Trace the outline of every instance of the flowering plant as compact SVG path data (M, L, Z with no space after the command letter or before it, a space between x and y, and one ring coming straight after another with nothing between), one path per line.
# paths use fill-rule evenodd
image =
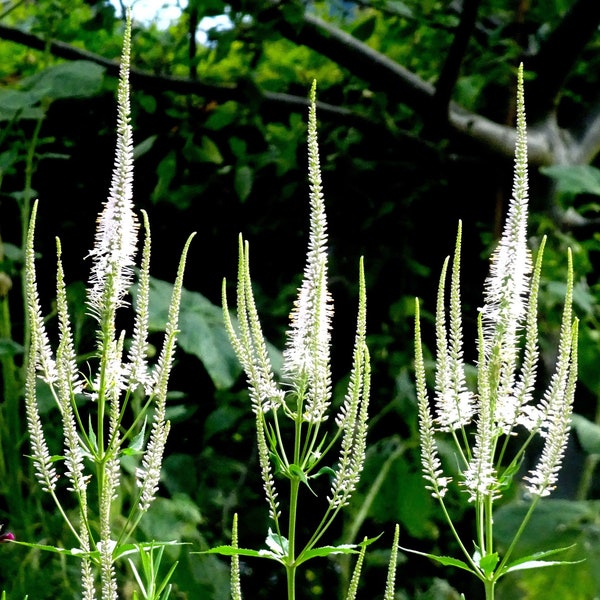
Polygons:
M148 364L148 331L150 276L150 231L147 215L143 213L145 236L130 347L125 351L126 332L117 328L117 312L128 305L126 296L133 281L139 224L132 204L133 152L128 79L130 60L131 23L128 19L123 46L118 93L117 147L109 195L99 216L94 246L90 253L92 264L87 296L88 313L97 323L95 350L84 375L78 364L70 321L66 287L61 258L61 243L57 240L57 287L58 345L54 352L42 313L36 279L34 242L37 202L33 207L26 247L25 283L30 331L26 384L26 415L36 476L43 490L49 494L76 541L76 547L70 550L34 544L30 545L80 558L83 600L97 599L96 579L99 573L100 597L104 600L117 600L115 561L125 555L140 555L147 563L157 543L147 548L129 542L141 518L148 510L157 493L163 455L170 425L166 417L167 390L175 349L184 268L191 235L184 247L174 287L162 349L155 367ZM44 431L39 405L39 389L44 383L59 409L63 435L63 451L59 457L51 455ZM121 481L124 457L138 457L136 472L137 497L124 517L115 520L115 506ZM63 504L64 490L60 489L58 460L63 466L64 480L77 505L76 516ZM129 424L125 418L130 410L134 415ZM145 430L151 421L149 435Z
M560 563L544 560L561 549L546 550L532 556L513 559L513 551L537 503L554 490L569 435L577 369L577 319L572 316L573 275L570 252L568 256L568 281L561 326L556 369L539 403L533 401L538 360L537 302L545 238L541 243L534 263L527 246L528 184L527 171L527 146L522 65L518 71L517 134L513 192L503 233L492 258L490 272L485 284L484 303L478 316L477 392L471 391L467 385L464 359L459 277L460 269L461 233L460 223L452 265L448 315L446 311L446 275L450 259L445 260L440 279L436 315L436 339L435 402L432 410L426 385L426 373L422 346L418 301L415 322L415 363L423 475L434 498L438 500L447 522L463 553L463 560L426 554L439 562L469 571L484 583L487 600L493 599L497 580L509 572ZM517 473L527 448L538 433L545 442L536 465L523 478L527 496L531 499L529 508L510 545L501 557L494 544L493 517L494 505ZM436 443L438 434L450 436L458 464L459 487L475 510L475 547L471 552L453 525L444 499L452 480L443 468ZM509 458L508 445L521 432L526 437L519 449Z
M269 558L282 564L286 571L288 599L295 598L295 580L298 567L310 559L338 553L352 553L368 543L336 546L317 546L339 512L349 501L356 488L365 461L370 375L369 355L366 343L366 298L362 260L359 275L359 305L352 366L347 392L335 418L335 427L332 436L325 429L332 400L330 358L332 303L327 282L327 231L318 152L316 114L316 86L312 84L308 124L308 152L310 195L310 234L304 275L292 313L281 373L281 382L276 380L256 309L251 283L248 243L240 239L237 290L237 325L229 314L225 282L223 286L223 303L225 322L234 348L246 375L256 424L258 453L264 491L272 525L266 540L267 550L240 549L237 544L237 518L232 545L213 548L210 552L233 556L233 597L241 598L238 555ZM304 489L312 493L311 480L324 475L330 476L330 488L322 518L308 540L298 541L297 531L300 491ZM281 510L275 473L289 482L289 502L285 521ZM322 463L341 439L337 463L334 469ZM283 426L284 419L292 424L293 442L286 442Z

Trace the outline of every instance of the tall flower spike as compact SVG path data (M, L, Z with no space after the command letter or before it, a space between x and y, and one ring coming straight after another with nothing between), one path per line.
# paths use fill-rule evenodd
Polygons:
M436 362L436 426L443 431L451 431L466 426L471 420L475 411L473 394L467 389L465 378L463 355L463 340L460 295L460 268L462 224L459 222L452 268L450 300L450 321L449 332L446 323L445 297L446 281L449 258L445 260L439 282L436 313L436 339L437 343Z
M141 465L136 471L137 484L140 489L139 509L143 512L147 511L155 497L158 488L164 451L170 429L170 423L166 418L166 404L169 380L172 367L176 344L178 328L178 319L183 288L183 277L189 249L194 233L186 241L180 260L177 274L173 289L166 325L163 345L155 374L155 406L150 437Z
M146 212L142 211L145 236L138 282L138 291L136 301L135 321L133 330L132 341L128 355L129 366L128 373L128 388L133 391L140 384L146 393L148 393L151 380L148 367L148 341L149 315L150 283L150 271L151 237L149 220Z
M347 504L356 488L363 469L366 452L366 445L368 410L370 391L370 362L368 349L366 343L366 289L363 262L361 258L359 281L359 304L354 349L353 362L348 389L345 399L336 418L336 423L342 431L342 439L337 470L332 482L330 495L328 499L332 508L337 509Z
M545 440L543 450L536 466L525 478L527 488L533 495L548 496L555 487L567 444L571 425L572 406L574 398L577 369L578 320L573 321L572 314L573 275L572 270L572 257L569 251L567 292L562 320L557 366L541 404L542 422L540 431Z
M25 405L27 424L31 447L31 454L35 467L36 476L43 490L49 492L54 490L58 476L50 455L44 433L39 413L36 396L36 379L38 370L42 379L49 383L56 381L58 373L46 332L40 305L36 279L34 241L37 210L37 202L35 202L32 210L27 238L25 256L25 289L27 298L28 318L30 329L30 338L29 353L26 371L25 394Z
M54 492L58 478L47 444L44 434L36 400L36 366L34 358L38 345L37 332L32 330L30 347L31 351L31 359L28 364L25 386L25 398L27 425L30 438L31 454L35 468L36 477L42 489L47 492Z
M104 327L114 328L114 314L117 308L124 304L124 298L132 282L137 240L138 222L133 210L133 151L132 130L130 122L129 77L131 40L130 14L125 30L121 60L118 93L117 141L115 158L109 196L99 217L94 246L90 252L93 262L90 279L91 288L88 293L88 305L91 312Z
M55 362L46 330L42 313L37 286L37 281L35 265L35 252L34 245L37 210L38 204L36 200L32 209L26 244L25 257L25 287L26 291L29 326L31 330L32 341L35 341L35 351L30 351L29 358L36 366L42 379L49 384L57 380L57 371Z
M77 430L77 424L73 405L75 394L81 393L83 386L80 375L77 369L72 332L69 317L61 254L61 244L57 238L57 309L59 324L60 340L56 354L57 376L56 391L62 419L66 475L71 483L71 490L82 496L86 493L87 481L85 474L84 458L80 440Z
M303 282L299 290L298 297L291 315L291 325L287 346L284 354L283 373L294 386L302 385L304 389L296 389L299 399L305 398L304 417L309 422L318 423L326 419L326 412L330 402L331 388L330 357L330 332L333 309L330 295L327 286L327 225L323 197L318 148L316 111L316 84L314 81L310 93L310 103L308 125L309 182L310 186L310 228L309 245Z
M450 478L444 476L435 439L435 431L428 398L420 324L420 309L418 299L415 303L415 369L418 410L420 445L423 477L427 481L426 488L431 491L433 497L441 500L446 493Z
M239 243L238 277L237 284L237 306L238 328L235 328L228 308L225 279L222 288L222 299L224 323L233 347L246 375L257 431L257 442L259 461L265 494L271 519L275 520L279 514L278 494L273 474L265 429L264 414L279 407L286 408L283 390L276 384L272 367L253 296L249 262L249 247L240 236Z
M371 369L366 339L367 315L367 299L363 263L362 258L360 264L358 312L352 369L345 399L336 418L336 424L342 429L342 441L336 474L332 481L329 501L332 508L340 508L348 503L357 485L364 466L367 440L367 427L369 400L371 389Z
M253 296L250 266L249 245L239 236L239 251L237 285L237 313L239 334L234 326L229 311L226 290L226 281L223 279L222 294L222 300L224 323L235 352L247 378L253 410L257 414L284 406L283 400L284 392L278 386L275 381L273 369Z
M530 275L532 270L532 262L527 243L528 189L528 175L527 140L523 83L523 69L521 64L518 71L517 102L517 138L515 152L515 168L512 195L504 228L500 241L491 258L490 273L485 284L484 306L481 310L482 314L484 352L500 387L497 400L500 404L510 398L514 391L515 375L518 359L519 338L526 317Z

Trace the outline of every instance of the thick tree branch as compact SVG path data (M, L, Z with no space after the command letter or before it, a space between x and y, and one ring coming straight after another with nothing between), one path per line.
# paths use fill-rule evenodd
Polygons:
M414 108L419 107L418 113L428 112L431 107L434 93L434 87L388 57L366 45L347 33L309 13L305 13L299 29L282 20L277 23L282 34L293 42L307 46L347 69L354 75L368 82L371 87L385 91L390 98Z
M130 79L136 88L154 94L169 91L185 95L192 94L218 101L247 101L249 97L259 95L258 102L264 102L268 107L283 106L288 112L308 108L308 101L304 98L286 94L262 91L250 85L241 84L221 85L207 84L197 80L154 74L140 69L132 68L130 72ZM59 41L51 41L49 48L53 56L68 60L87 60L103 66L110 76L117 77L119 72L119 63L81 48ZM46 40L33 34L0 24L0 38L42 51L46 48ZM333 120L348 124L361 125L366 126L367 120L347 109L324 103L319 103L320 112ZM373 127L373 121L368 121L368 126Z
M581 132L577 139L578 143L578 148L577 155L573 157L572 164L590 164L595 157L600 153L600 95L598 95L582 121L580 128Z
M459 77L461 65L476 23L477 15L481 0L464 0L459 24L455 31L454 37L445 59L442 69L438 78L433 100L435 115L441 118L447 119L450 102L453 90Z
M430 118L435 92L435 88L407 69L348 34L340 30L309 13L305 13L302 27L297 31L289 25L281 24L283 34L296 43L303 44L326 56L376 88L381 89L387 93L389 97L408 106L425 119ZM455 132L489 148L493 152L506 157L513 157L516 138L514 128L493 122L482 116L466 110L455 103L449 103L448 123ZM532 132L529 136L529 157L531 164L544 165L552 164L552 153L555 144L541 134L546 131L541 129L539 133Z
M355 75L382 89L397 101L409 106L425 119L429 116L435 89L413 73L347 34L311 15L305 15L305 23L297 42L306 44L347 68ZM194 80L154 74L133 68L130 76L132 84L138 89L156 94L168 91L183 94L194 94L219 101L257 102L265 112L306 110L307 98L280 93L261 91L251 82L217 86ZM455 132L487 147L493 152L506 157L513 156L515 139L513 129L466 110L451 102L449 109L449 124ZM380 127L382 139L389 138L398 142L398 134L392 133L388 128L350 110L326 103L318 103L320 118L373 133L374 127ZM49 48L54 56L70 60L88 60L104 66L109 75L118 76L119 63L59 41L51 41ZM540 133L531 132L529 137L530 163L540 165L552 164L555 144ZM0 37L41 51L46 47L46 41L34 35L0 24ZM422 151L428 145L413 137L401 133L402 142Z
M516 130L512 127L499 124L488 119L465 110L455 104L450 105L449 122L456 133L467 137L483 146L490 152L509 158L514 156L516 137ZM560 144L556 132L545 126L530 126L528 130L528 158L531 165L540 166L553 164L555 151Z
M225 85L206 84L196 79L189 79L155 74L131 67L130 80L136 89L153 94L157 94L168 91L184 95L192 94L220 102L232 100L244 103L253 102L272 117L297 112L305 112L308 108L308 98L288 94L261 90L250 81L242 81L235 84ZM428 144L404 132L391 132L388 127L348 109L324 102L318 102L317 107L321 118L327 119L334 123L372 132L379 130L380 138L397 142L400 138L404 144L420 152L432 153L432 149ZM103 66L111 77L119 77L119 63L84 49L59 41L54 40L49 43L49 50L53 56L67 60L86 60ZM0 24L0 38L37 50L45 51L47 42L42 38L27 32Z

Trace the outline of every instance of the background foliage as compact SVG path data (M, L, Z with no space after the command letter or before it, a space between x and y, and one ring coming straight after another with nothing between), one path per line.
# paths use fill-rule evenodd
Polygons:
M318 80L320 142L332 253L331 286L335 303L334 379L343 382L352 346L357 258L365 256L369 308L368 327L374 377L369 457L362 486L337 533L341 542L384 534L367 555L362 597L380 597L394 522L401 523L401 545L450 555L449 540L422 484L416 446L416 411L412 378L412 309L414 295L423 298L425 315L432 310L440 265L452 248L458 219L463 219L464 305L471 309L465 326L472 331L488 257L510 194L515 67L522 60L525 66L533 199L531 236L549 234L541 308L544 315L542 336L553 349L560 317L567 245L573 248L576 278L576 310L582 321L576 429L559 500L550 500L530 528L524 547L546 534L554 547L576 542L572 558L588 557L574 572L566 567L506 581L500 597L586 599L600 593L597 529L600 518L595 468L600 451L598 417L600 342L597 281L600 172L596 169L600 140L598 93L600 4L595 0L504 1L369 0L316 2L252 0L189 0L180 17L168 24L135 22L133 40L133 116L136 144L135 203L148 211L153 228L154 327L160 330L169 283L182 241L192 229L199 232L191 250L181 319L182 333L170 417L173 423L160 500L143 523L145 536L188 541L197 549L228 542L233 512L240 512L240 543L259 548L268 530L246 393L219 319L221 278L234 279L239 231L250 241L256 290L268 337L279 349L303 259L308 223L305 144L306 98L312 79ZM38 248L47 261L53 259L55 234L61 237L82 355L90 340L80 294L90 266L81 259L92 245L95 216L107 190L112 162L115 77L123 30L123 13L105 0L3 0L0 4L0 271L2 396L1 413L0 511L20 539L50 538L69 547L69 538L31 488L18 405L23 340L20 283L22 228L31 198L40 198ZM15 597L70 598L69 564L12 547L2 548L0 585ZM177 598L228 598L228 565L211 556L193 556L185 548L166 549L181 561L176 573ZM470 594L452 573L421 559L401 557L397 581L399 598L454 598L452 587ZM315 598L335 596L348 576L347 563L317 562L304 575L302 595ZM267 598L281 590L282 582L251 561L244 564L243 585L249 598ZM498 520L508 533L520 508L519 483ZM45 306L53 306L53 272L39 275ZM546 352L543 359L550 373L555 358ZM433 328L423 325L430 344ZM227 24L206 18L227 16Z

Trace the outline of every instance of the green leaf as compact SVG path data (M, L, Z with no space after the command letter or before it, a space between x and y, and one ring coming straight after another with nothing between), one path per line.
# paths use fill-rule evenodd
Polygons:
M231 430L238 420L247 415L246 411L228 404L224 404L209 414L204 423L204 442L209 441L214 435Z
M227 389L233 385L241 372L241 368L229 341L224 325L221 308L213 304L201 294L182 289L178 342L182 350L197 357L203 364L217 389ZM149 326L151 331L165 331L173 284L151 277L150 288L150 311ZM135 298L136 289L132 290Z
M137 144L134 148L134 159L137 159L145 154L152 148L158 137L157 135L151 135L141 142Z
M141 453L143 449L147 420L145 417L143 425L140 431L132 440L128 447L123 450L123 454L128 455L137 455Z
M386 9L390 11L390 13L394 14L411 19L414 19L415 17L413 9L409 7L406 3L400 0L389 0L386 4Z
M502 574L522 569L537 568L534 566L530 566L534 563L544 563L540 566L550 566L556 564L572 564L583 561L547 561L541 560L547 557L570 550L576 546L574 544L570 546L537 552L532 554L515 560L510 563L502 570Z
M214 547L204 551L195 552L191 552L191 554L218 554L222 556L233 556L237 555L242 556L258 558L267 558L282 562L280 556L273 552L266 550L256 550L243 548L239 548L229 545L222 545L220 546Z
M357 544L344 544L346 545L330 546L325 546L312 549L302 554L302 560L299 562L304 562L316 557L326 557L335 554L358 554L361 546Z
M17 356L15 355L23 354L24 350L23 346L12 340L3 337L0 341L0 357Z
M50 67L22 81L22 86L39 99L46 98L53 100L67 98L84 98L94 96L101 90L105 68L93 62L82 60L75 60L62 63Z
M554 165L556 166L543 167L539 169L542 173L556 180L558 185L558 190L563 193L572 196L584 193L598 195L600 196L600 169L589 165Z
M315 479L323 475L328 475L330 478L334 478L336 474L335 470L330 467L326 466L324 466L319 469L316 473L310 476L311 479Z
M269 528L268 536L265 541L266 544L269 548L276 556L283 557L288 555L289 551L289 544L288 540L284 537L275 532Z
M519 460L512 463L502 472L499 483L499 489L506 490L510 488L512 484L514 478L520 471L521 467L524 457L521 457Z
M359 23L353 28L351 32L354 37L362 41L365 41L371 37L374 33L377 22L377 17L375 14L371 14Z
M200 162L207 162L217 164L222 164L224 160L222 155L216 143L206 136L202 137L201 145L198 149L197 158Z
M587 454L600 454L600 426L593 422L578 414L572 414L572 423L573 427L577 433L578 440Z
M502 573L507 573L522 570L542 568L546 567L562 565L569 565L584 562L585 559L582 559L578 561L554 561L532 560L524 561L518 564L508 568Z
M253 171L248 165L242 165L235 170L234 181L234 188L241 202L244 202L250 194L252 189L254 176Z
M562 499L542 499L538 503L514 551L516 556L525 558L513 561L508 567L518 565L520 561L543 560L556 550L539 551L542 549L560 549L565 553L560 556L562 563L569 562L569 568L545 569L535 569L534 563L526 569L511 569L510 577L502 578L502 595L507 597L528 598L559 598L563 600L575 600L594 597L599 594L598 574L600 567L600 549L597 544L597 527L600 517L600 501L578 501ZM494 527L499 547L508 547L523 519L529 510L531 504L520 501L500 508L494 515ZM584 589L590 594L580 594ZM537 595L541 589L544 595Z
M489 577L493 574L499 560L498 552L493 552L495 553L488 554L480 558L479 565L483 571L486 576Z
M174 151L170 151L159 163L156 169L156 174L158 179L157 184L153 192L152 197L153 201L156 202L167 196L171 182L173 179L177 170L177 160Z
M0 90L0 121L12 120L17 117L21 119L40 119L44 114L43 110L36 106L38 99L35 95L27 91L8 89Z
M316 496L315 492L313 491L308 482L308 478L307 478L306 474L301 467L295 464L289 464L289 471L291 476L299 480L306 485L309 490Z
M234 101L228 101L217 106L211 113L207 120L205 121L204 126L206 129L215 130L221 129L237 120L239 111L238 106Z
M426 553L411 549L399 546L399 550L400 549L406 552L423 556L431 559L445 566L451 566L465 570L473 574L477 575L475 571L466 563L460 559L456 559L452 557L443 556L439 556L432 554Z

